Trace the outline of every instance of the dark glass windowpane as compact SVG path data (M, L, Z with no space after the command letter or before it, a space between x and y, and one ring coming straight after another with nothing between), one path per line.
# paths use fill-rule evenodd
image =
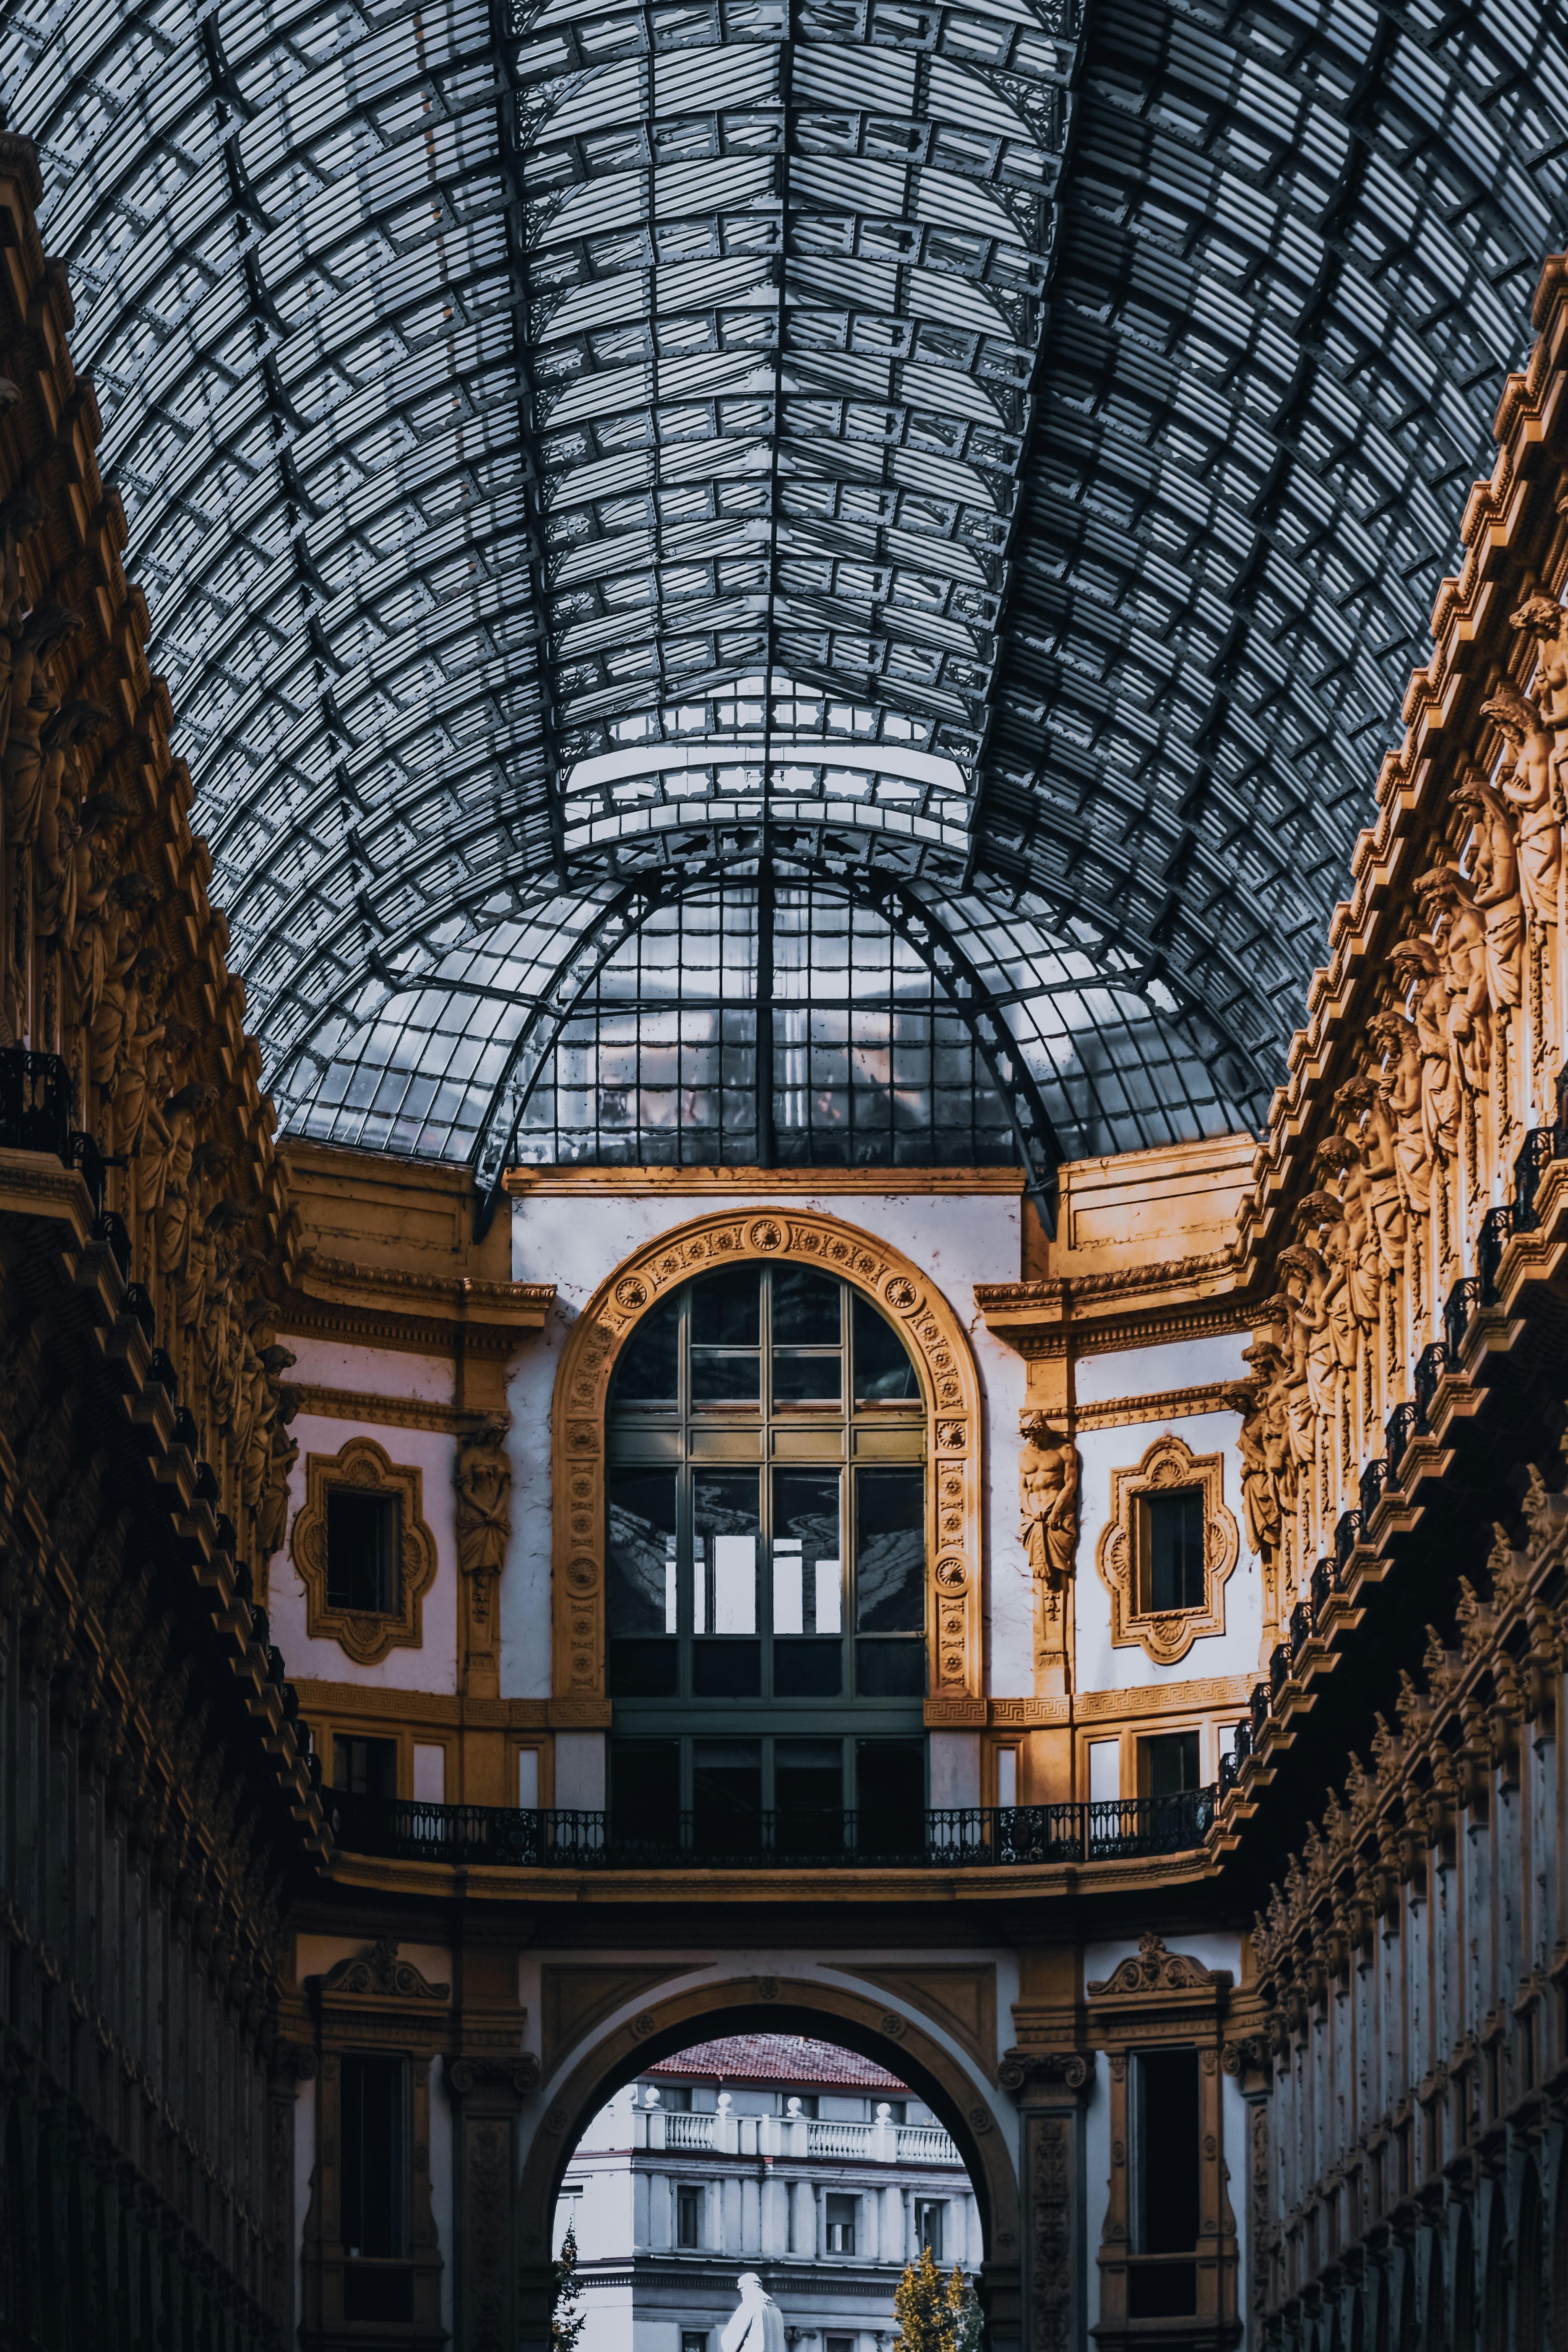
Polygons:
M761 1532L759 1473L701 1471L692 1476L695 1580L693 1593L692 1629L697 1634L755 1634L759 1626L757 1605Z
M874 1402L918 1400L921 1391L914 1366L897 1331L868 1300L857 1294L853 1305L853 1327L856 1400Z
M762 1803L762 1748L760 1740L694 1740L692 1748L693 1834L698 1851L748 1852L760 1847Z
M1199 2220L1199 2104L1198 2063L1195 2049L1149 2052L1136 2056L1135 2109L1138 2252L1147 2253L1183 2252L1195 2246Z
M864 1697L898 1697L924 1696L926 1686L926 1646L921 1639L861 1639L856 1645L856 1695Z
M917 1468L859 1470L856 1481L857 1521L856 1580L858 1628L862 1632L920 1632L924 1626L924 1511L923 1472Z
M756 1404L760 1400L760 1354L693 1348L691 1355L692 1397L696 1403L732 1402Z
M401 2059L348 2054L341 2060L341 2221L344 2251L352 2256L396 2259L405 2253L406 2099L405 2064Z
M773 1677L774 1696L799 1698L837 1698L842 1694L842 1644L838 1639L809 1636L798 1639L775 1637L773 1651Z
M806 1354L790 1350L775 1350L773 1364L774 1402L840 1402L842 1395L842 1359L838 1354L826 1355Z
M841 1339L841 1287L834 1278L807 1268L784 1266L773 1269L772 1286L773 1336L775 1343L837 1347Z
M623 1349L614 1375L609 1409L639 1405L664 1405L673 1410L678 1401L679 1298L670 1297L637 1326Z
M1205 1601L1203 1496L1197 1488L1147 1494L1142 1504L1147 1516L1149 1575L1148 1610L1155 1612L1203 1607Z
M396 1565L398 1507L395 1496L372 1494L345 1487L328 1487L326 1498L327 1596L330 1607L363 1613L392 1613L398 1605Z
M358 1737L334 1733L332 1742L332 1785L339 1792L381 1800L393 1800L397 1794L397 1745L395 1739Z
M780 1739L774 1742L774 1802L779 1812L837 1810L843 1806L843 1748L839 1739Z
M858 1848L864 1853L898 1853L916 1852L924 1845L925 1754L923 1740L860 1739L857 1743Z
M1196 1728L1176 1733L1153 1737L1143 1741L1147 1795L1156 1798L1173 1796L1200 1788L1200 1743Z
M677 1477L673 1469L614 1473L607 1484L606 1617L609 1632L613 1634L663 1634L676 1632L675 1559Z
M755 1697L762 1693L761 1645L759 1642L701 1638L692 1647L692 1693L699 1697Z
M756 1347L760 1344L760 1267L741 1266L698 1277L690 1286L690 1335L694 1346Z
M616 1739L611 1742L610 1805L612 1833L617 1841L675 1844L679 1837L679 1742L675 1739Z
M679 1647L675 1639L640 1640L612 1639L608 1647L608 1686L610 1697L675 1697L679 1688Z

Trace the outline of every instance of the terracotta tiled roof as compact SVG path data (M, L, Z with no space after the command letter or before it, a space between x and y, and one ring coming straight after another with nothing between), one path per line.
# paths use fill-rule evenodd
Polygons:
M811 2038L750 2032L697 2044L647 2067L647 2074L684 2080L812 2085L891 2092L907 2095L907 2086L879 2065L847 2050Z

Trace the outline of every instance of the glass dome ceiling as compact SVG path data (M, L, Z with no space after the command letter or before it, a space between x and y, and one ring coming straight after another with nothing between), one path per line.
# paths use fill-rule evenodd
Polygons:
M337 1139L472 1159L488 1187L510 1151L597 1153L818 1150L816 1129L752 1082L752 1128L664 1101L626 1031L627 996L725 1044L722 992L668 943L738 923L753 971L834 937L810 984L823 1016L924 1023L927 1054L964 1031L969 1113L881 1111L857 1131L867 1152L1011 1146L1043 1194L1055 1160L1255 1121L1279 1071L1473 474L1486 470L1500 374L1521 356L1539 261L1568 232L1568 44L1561 11L1512 0L1376 6L1352 0L0 0L0 91L44 166L46 241L70 267L78 366L93 373L116 480L259 1036L285 1124ZM619 1133L579 1108L588 1066L631 1107Z

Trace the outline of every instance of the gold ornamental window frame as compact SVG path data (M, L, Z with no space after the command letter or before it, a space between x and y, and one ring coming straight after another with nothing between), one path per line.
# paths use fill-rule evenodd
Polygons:
M1096 1548L1096 1569L1110 1597L1112 1647L1141 1646L1152 1664L1163 1666L1178 1664L1198 1640L1225 1633L1225 1587L1239 1559L1239 1528L1224 1498L1224 1454L1196 1454L1176 1432L1165 1431L1148 1447L1136 1467L1111 1470L1110 1513ZM1142 1606L1147 1588L1147 1496L1196 1488L1203 1497L1205 1597L1202 1605L1174 1611L1156 1611Z
M438 1560L437 1541L423 1516L423 1475L417 1465L396 1464L376 1442L358 1434L349 1439L335 1455L310 1454L306 1458L306 1499L296 1515L290 1533L290 1555L306 1593L306 1638L331 1640L356 1664L376 1664L396 1647L423 1647L423 1600L437 1578ZM334 1490L391 1496L395 1504L398 1529L397 1608L388 1612L352 1611L332 1606L328 1598L327 1528L329 1493Z
M829 1214L752 1207L701 1216L640 1246L606 1276L574 1323L557 1373L552 1409L552 1724L607 1727L605 1584L606 1427L609 1388L619 1353L637 1325L674 1288L704 1271L748 1261L803 1265L833 1275L867 1297L898 1328L917 1370L927 1428L926 1540L928 1689L923 1716L928 1727L984 1726L979 1374L961 1320L920 1267L886 1243Z

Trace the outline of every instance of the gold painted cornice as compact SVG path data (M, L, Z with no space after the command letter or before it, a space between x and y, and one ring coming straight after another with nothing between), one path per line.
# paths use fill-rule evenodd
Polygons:
M300 1262L278 1315L279 1331L427 1354L452 1355L458 1350L503 1358L543 1327L556 1294L554 1285L488 1280L468 1276L443 1276L366 1265L314 1252Z

